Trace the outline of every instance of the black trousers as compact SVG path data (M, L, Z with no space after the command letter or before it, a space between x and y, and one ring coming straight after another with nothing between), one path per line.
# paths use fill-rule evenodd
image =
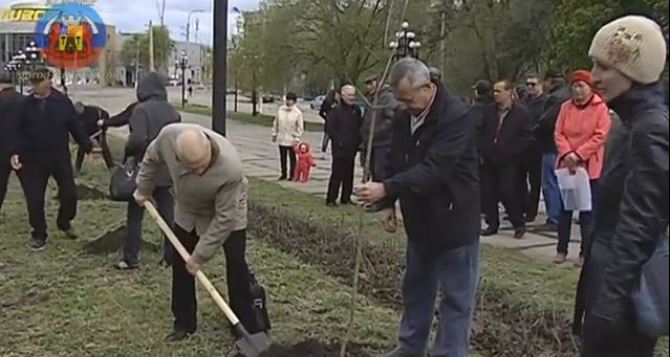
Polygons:
M144 214L144 208L138 205L135 200L128 201L127 214L127 233L123 251L124 261L131 265L139 263L139 253L142 241L141 236L142 226L142 222ZM157 206L158 211L164 220L172 227L174 219L174 200L169 190L169 187L156 187L152 194ZM167 238L163 248L163 258L166 263L172 263L173 255L172 256L173 249Z
M519 190L522 197L522 201L526 204L522 207L526 219L533 219L537 216L539 204L542 178L542 152L539 150L527 153L520 166L520 178L519 182L520 186Z
M484 210L486 223L490 226L498 228L500 224L498 203L502 202L506 210L512 224L516 228L525 226L522 207L523 201L519 194L518 176L520 171L517 164L510 164L502 166L497 166L485 163L482 167L482 171L481 178L483 182L485 201L485 208Z
M581 357L653 357L657 340L653 338L643 335L634 328L635 324L631 322L628 329L610 336L602 336L601 331L596 331L585 324L582 333L583 339Z
M245 328L251 333L260 332L252 308L253 303L250 288L250 273L245 259L246 243L246 230L240 230L232 233L223 246L225 255L228 292L231 308ZM197 329L197 301L194 277L186 270L184 261L179 254L175 254L172 270L172 311L175 318L174 323L174 329L193 332ZM188 232L175 223L175 234L188 252L192 253L199 239L195 232Z
M281 146L280 144L279 148L281 169L281 178L287 178L293 179L295 171L296 165L296 156L293 147L287 146ZM287 176L287 157L290 163L290 171Z
M9 178L11 174L12 170L10 162L11 157L11 153L4 153L0 152L0 212L1 212L4 201L7 191Z
M29 220L32 230L31 236L35 239L45 240L47 236L47 228L45 216L45 192L49 178L53 177L58 187L58 198L60 202L57 218L57 227L61 230L69 230L71 227L70 223L76 215L77 205L77 195L72 166L69 153L62 155L55 155L25 156L21 158L23 166L19 172L27 205Z
M335 203L337 199L338 193L340 193L340 186L342 189L341 191L340 202L346 204L350 202L353 191L354 172L355 162L355 156L351 157L333 157L331 171L328 188L326 201L329 203Z
M114 161L110 150L106 140L106 132L101 132L101 133L91 138L99 142L101 148L104 161L107 168L110 169L114 167ZM81 171L83 163L86 153L82 146L78 146L77 155L75 162L75 168L77 172Z

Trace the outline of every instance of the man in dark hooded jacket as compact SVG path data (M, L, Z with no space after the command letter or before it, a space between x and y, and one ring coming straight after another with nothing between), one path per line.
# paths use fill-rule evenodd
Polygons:
M181 121L180 115L167 100L167 93L161 77L157 73L151 72L138 84L137 95L138 102L135 106L129 119L129 134L125 152L126 160L134 160L137 164L142 161L145 151L151 141L153 141L164 126ZM135 268L139 266L138 255L141 242L141 231L144 209L133 200L128 203L127 220L127 234L123 252L123 259L116 264L117 268L122 270ZM170 224L173 220L173 199L169 189L172 184L166 167L157 175L155 188L152 195L163 218ZM164 260L169 263L171 259L172 250L170 244L165 241L164 252Z

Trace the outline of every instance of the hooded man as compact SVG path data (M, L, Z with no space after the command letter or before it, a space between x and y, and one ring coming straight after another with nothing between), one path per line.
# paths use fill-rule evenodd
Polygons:
M151 72L138 84L137 95L138 102L134 107L129 119L129 134L125 152L126 160L130 159L137 163L141 162L148 145L153 141L164 126L181 121L180 115L167 100L167 93L161 77L157 73ZM132 200L128 203L127 220L127 231L126 240L123 251L123 259L116 264L116 268L123 270L132 269L139 267L138 253L141 243L141 231L144 209ZM174 204L172 196L169 191L172 182L166 168L161 167L156 174L154 188L151 193L155 200L159 211L165 220L170 223L173 221L173 208ZM171 259L172 251L171 246L166 242L164 248L164 259L168 264Z

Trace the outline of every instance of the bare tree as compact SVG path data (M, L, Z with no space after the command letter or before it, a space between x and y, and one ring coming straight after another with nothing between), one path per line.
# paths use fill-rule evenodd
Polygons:
M164 20L166 5L166 0L155 0L157 9L158 11L160 23L160 26L163 27L164 25Z

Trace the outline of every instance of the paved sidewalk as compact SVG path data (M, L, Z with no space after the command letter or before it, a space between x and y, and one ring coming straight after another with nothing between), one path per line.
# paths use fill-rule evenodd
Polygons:
M321 153L319 149L321 145L322 133L305 132L303 137L315 150L315 158L318 166L313 169L310 182L304 184L277 181L279 174L278 150L276 145L271 142L270 128L228 120L227 125L228 136L238 149L245 166L246 172L249 176L275 182L283 187L291 188L308 193L325 200L325 194L330 173L331 159L329 153ZM511 227L504 225L497 236L482 238L482 241L491 245L505 247L516 250L549 263L555 254L556 233L542 232L536 228L545 220L543 203L540 203L540 215L535 223L529 224L527 234L523 240L513 240ZM82 100L86 103L99 105L105 108L112 114L120 112L130 101L134 100L132 91L121 89L109 89L101 91L93 90L89 91L81 90L73 94L76 100ZM188 113L181 113L184 121L200 124L206 127L211 127L211 118L205 116ZM579 245L576 241L570 244L571 258L575 258L579 251ZM124 137L128 134L126 128L112 129L111 133ZM573 225L573 240L579 240L579 225ZM356 165L356 182L360 182L362 176L361 169Z

